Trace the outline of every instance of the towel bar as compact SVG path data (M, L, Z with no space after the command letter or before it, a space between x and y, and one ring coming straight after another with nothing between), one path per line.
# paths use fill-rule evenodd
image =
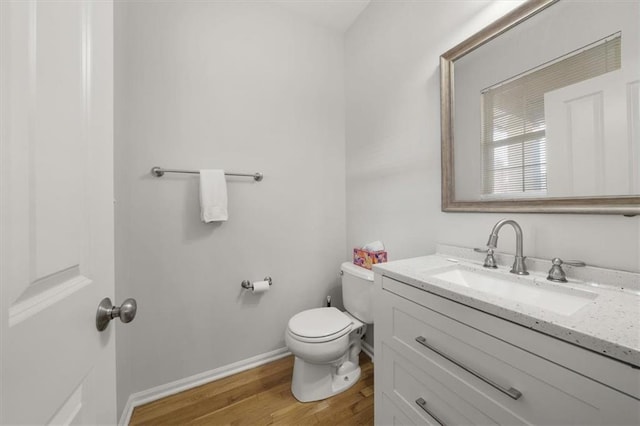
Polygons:
M151 169L151 174L157 177L162 177L166 173L176 173L195 174L199 174L199 171L189 170L171 169L167 169L156 166ZM233 176L252 177L256 181L261 181L263 178L263 174L258 172L252 174L240 173L235 173L225 172L225 176Z

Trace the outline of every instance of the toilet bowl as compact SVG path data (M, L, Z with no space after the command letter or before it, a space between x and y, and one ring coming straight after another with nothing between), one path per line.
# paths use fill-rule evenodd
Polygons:
M309 309L294 315L289 321L285 335L286 345L295 356L291 390L294 396L301 402L317 401L337 394L344 391L355 384L360 377L359 356L361 349L361 340L367 329L366 321L371 323L371 292L373 280L373 272L345 262L341 268L343 276L343 299L347 313L332 307Z

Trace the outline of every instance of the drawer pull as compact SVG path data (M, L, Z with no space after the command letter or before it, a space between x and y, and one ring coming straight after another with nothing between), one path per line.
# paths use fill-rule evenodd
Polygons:
M438 424L442 426L446 426L444 422L431 412L427 407L427 402L422 398L420 398L415 401L418 406L437 422Z
M441 356L461 368L470 373L491 386L515 400L518 400L522 395L522 393L516 389L512 387L508 389L498 384L482 375L469 367L466 366L455 360L427 343L426 339L422 336L419 336L414 339L420 344Z

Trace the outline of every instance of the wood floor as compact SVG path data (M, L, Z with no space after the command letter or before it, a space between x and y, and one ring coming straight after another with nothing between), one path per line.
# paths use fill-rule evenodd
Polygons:
M290 389L293 364L293 355L265 365L138 407L134 411L129 425L181 425L185 424L208 425L373 425L373 364L367 355L361 352L360 361L362 376L358 383L343 393L322 401L307 403L299 403L293 396Z

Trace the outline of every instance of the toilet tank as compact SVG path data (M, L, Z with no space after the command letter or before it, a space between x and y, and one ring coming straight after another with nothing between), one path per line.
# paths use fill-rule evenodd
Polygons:
M352 315L361 321L369 324L373 323L372 297L374 274L371 270L366 269L349 262L346 262L341 264L342 280L342 287L343 303L346 310Z

